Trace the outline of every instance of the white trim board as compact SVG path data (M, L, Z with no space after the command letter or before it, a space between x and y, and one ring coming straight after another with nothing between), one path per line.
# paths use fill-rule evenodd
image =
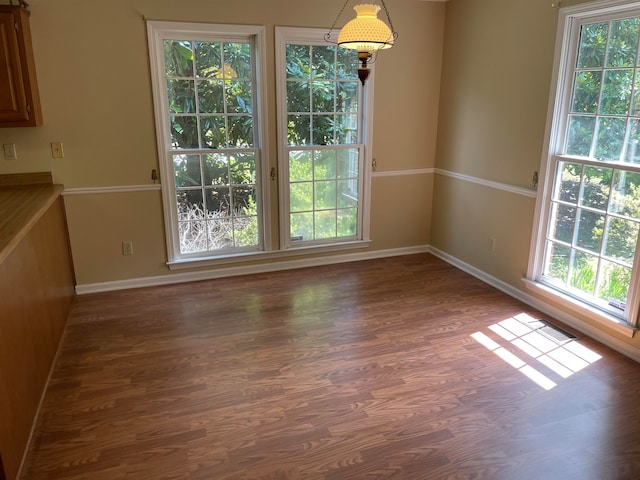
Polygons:
M91 187L69 188L64 190L62 194L65 196L72 195L102 194L135 192L146 191L161 191L161 184L153 184L151 185L137 185L115 186L95 187Z
M435 171L437 174L473 183L481 185L490 188L496 189L529 197L536 198L537 194L536 190L493 181L471 176L436 168Z
M562 310L556 308L504 282L469 264L434 247L430 247L430 253L459 269L494 287L512 297L567 325L614 350L640 363L640 350L635 348L597 328L592 326Z
M424 253L428 253L430 248L427 244L418 246L390 249L313 258L291 260L274 263L267 263L259 265L241 266L233 266L213 270L179 273L148 277L88 284L81 284L76 286L77 295L127 289L182 283L227 277L311 267L397 256Z
M419 169L408 169L404 170L382 171L372 171L371 176L372 178L379 177L402 176L412 175L431 174L435 173L436 169L434 168L423 168Z

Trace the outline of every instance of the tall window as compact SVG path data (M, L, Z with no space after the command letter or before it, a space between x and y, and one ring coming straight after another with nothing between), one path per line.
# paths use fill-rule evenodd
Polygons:
M364 221L366 206L363 200L365 169L365 101L357 76L357 56L355 51L342 49L323 40L324 31L312 29L277 28L276 33L277 51L280 135L280 162L281 178L286 179L281 185L281 237L284 248L357 241L366 238ZM372 88L371 81L366 88Z
M167 226L170 250L170 260L263 250L262 187L261 147L262 139L259 111L258 52L263 34L262 28L159 22L148 22L149 40L152 62L159 149L162 161L165 212L169 212Z
M640 57L639 53L640 3L609 2L565 9L561 15L567 35L560 66L554 115L550 135L550 153L546 166L546 183L539 205L540 229L537 234L537 248L532 275L536 280L605 314L633 326L637 325L640 279L640 264L638 252L638 234L640 227Z

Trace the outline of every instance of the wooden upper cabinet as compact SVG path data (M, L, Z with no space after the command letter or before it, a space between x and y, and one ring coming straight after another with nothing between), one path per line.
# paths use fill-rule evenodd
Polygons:
M24 127L42 125L42 115L38 90L29 21L29 12L21 6L5 5L0 5L0 127Z

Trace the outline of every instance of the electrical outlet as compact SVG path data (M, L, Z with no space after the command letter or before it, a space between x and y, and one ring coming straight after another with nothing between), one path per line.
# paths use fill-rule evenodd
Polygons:
M64 155L63 146L62 142L52 142L51 144L52 158L64 158Z
M122 244L122 255L127 256L133 255L133 242L131 241L123 241Z
M494 237L490 237L489 240L489 248L491 252L495 252L496 244L496 240Z
M17 154L15 144L5 144L3 145L4 155L6 160L17 160Z

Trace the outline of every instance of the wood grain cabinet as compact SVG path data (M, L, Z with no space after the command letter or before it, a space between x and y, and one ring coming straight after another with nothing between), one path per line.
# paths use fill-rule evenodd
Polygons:
M0 127L25 127L42 125L42 115L38 90L29 21L29 11L20 6L8 5L0 5Z
M0 175L0 479L15 480L28 442L29 437L74 297L74 276L61 186L48 183L4 186L3 179L14 180L17 175ZM39 174L24 174L32 178Z

